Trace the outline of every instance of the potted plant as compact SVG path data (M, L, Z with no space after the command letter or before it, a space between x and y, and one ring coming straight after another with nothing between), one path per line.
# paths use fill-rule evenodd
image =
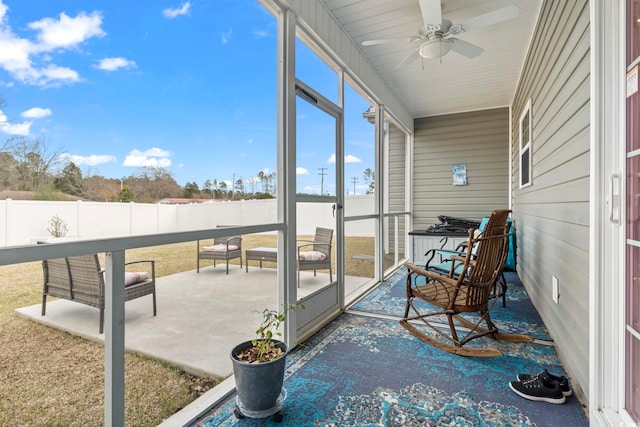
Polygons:
M256 332L256 338L242 343L233 348L230 355L233 365L237 394L235 415L239 418L246 416L253 418L265 418L272 415L277 422L283 418L279 411L286 396L286 392L283 387L285 366L288 349L285 343L274 338L281 335L279 328L281 323L285 321L287 312L296 310L292 304L281 311L266 309L262 311L262 321Z

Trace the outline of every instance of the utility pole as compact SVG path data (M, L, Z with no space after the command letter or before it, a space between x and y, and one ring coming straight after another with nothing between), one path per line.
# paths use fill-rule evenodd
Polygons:
M352 181L354 186L354 192L353 194L355 197L356 193L356 184L358 180L358 178L356 177L352 177Z
M321 167L323 168L318 168L319 172L318 175L322 176L321 177L321 190L320 195L324 195L323 188L324 176L326 175L325 171L328 169L325 167Z

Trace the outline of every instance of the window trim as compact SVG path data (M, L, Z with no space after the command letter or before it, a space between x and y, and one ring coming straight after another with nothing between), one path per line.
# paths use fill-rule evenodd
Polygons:
M532 100L529 98L520 116L519 123L519 186L521 189L532 185L532 127ZM528 174L526 182L523 182L523 156L528 155L528 159L526 160L528 169ZM528 132L526 141L523 140L523 122L528 116Z

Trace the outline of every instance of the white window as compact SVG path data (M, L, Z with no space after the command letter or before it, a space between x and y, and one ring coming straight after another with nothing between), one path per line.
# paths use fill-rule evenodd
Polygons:
M519 124L520 174L520 188L532 185L531 175L532 177L532 152L531 148L532 142L532 118L531 99L529 99L520 117Z

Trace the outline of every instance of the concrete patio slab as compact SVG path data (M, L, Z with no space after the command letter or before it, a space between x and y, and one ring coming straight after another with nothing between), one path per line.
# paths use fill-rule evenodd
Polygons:
M197 274L195 270L157 278L157 317L152 315L152 296L145 296L125 303L125 346L127 350L171 363L195 374L223 378L232 374L232 366L229 356L231 349L240 342L254 337L264 308L277 308L276 270L265 268L250 268L248 273L236 266L231 266L228 275L224 264L214 267L204 267ZM99 309L70 301L50 299L47 303L45 316L41 316L41 304L15 309L16 314L43 324L98 342L104 342L104 334L98 334L99 322ZM319 273L315 278L312 272L301 272L302 285L298 290L300 298L319 290L329 282L328 274ZM347 295L366 284L367 279L356 277L346 277Z

